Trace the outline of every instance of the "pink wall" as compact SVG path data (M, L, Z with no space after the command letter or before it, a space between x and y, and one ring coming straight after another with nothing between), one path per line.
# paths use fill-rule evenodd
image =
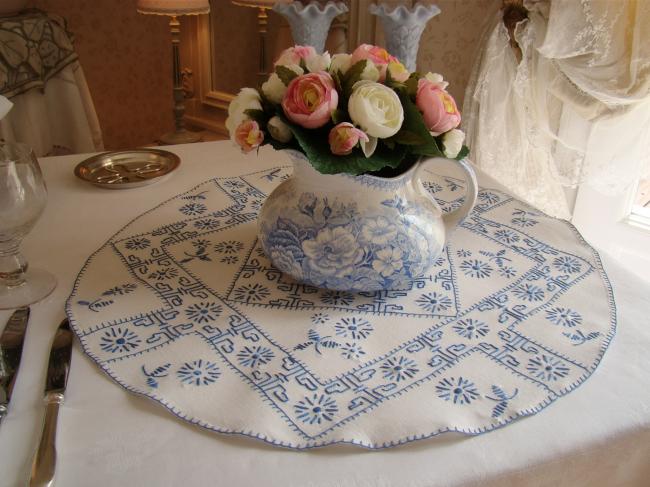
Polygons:
M69 30L75 34L75 46L85 73L102 129L106 148L112 150L151 144L163 133L173 128L172 104L171 43L167 17L140 14L136 12L135 0L32 0L30 6L58 14L67 19Z

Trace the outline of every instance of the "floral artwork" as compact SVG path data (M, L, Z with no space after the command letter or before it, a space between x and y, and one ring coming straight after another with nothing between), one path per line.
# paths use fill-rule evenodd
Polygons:
M310 193L304 193L299 196L297 206L282 209L282 215L272 223L263 222L261 235L263 248L277 268L302 282L329 289L359 290L380 289L400 289L408 286L411 281L419 276L431 265L437 245L430 232L418 225L427 209L414 206L407 208L397 200L385 200L382 204L382 213L370 214L361 214L355 204L329 200Z

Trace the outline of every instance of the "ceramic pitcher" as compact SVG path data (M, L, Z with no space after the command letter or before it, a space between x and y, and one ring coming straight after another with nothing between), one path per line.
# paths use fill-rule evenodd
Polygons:
M443 250L446 240L457 225L473 208L477 193L476 178L471 166L464 161L454 161L464 173L467 184L464 205L445 215L434 199L423 187L420 176L425 165L437 161L433 159L418 162L406 172L394 178L382 178L369 175L352 176L347 174L325 175L316 171L302 153L288 150L295 165L293 175L273 190L262 207L259 217L259 235L264 252L277 268L300 282L327 289L354 291L367 291L408 289L412 280L426 274Z

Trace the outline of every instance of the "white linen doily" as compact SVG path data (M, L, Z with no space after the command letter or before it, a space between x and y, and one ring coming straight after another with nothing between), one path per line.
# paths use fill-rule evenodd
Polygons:
M279 167L238 177L211 179L165 202L131 222L88 259L67 302L67 313L85 352L121 386L159 402L176 416L214 431L254 437L276 445L300 449L345 442L370 448L388 447L450 431L479 435L524 416L534 414L582 383L597 367L614 333L616 319L612 291L597 254L568 222L554 219L499 191L481 189L475 209L451 238L431 272L414 282L410 290L357 293L322 290L296 283L273 268L256 241L256 216L266 195L291 172L289 168ZM447 211L459 205L464 191L462 181L429 173L425 186Z

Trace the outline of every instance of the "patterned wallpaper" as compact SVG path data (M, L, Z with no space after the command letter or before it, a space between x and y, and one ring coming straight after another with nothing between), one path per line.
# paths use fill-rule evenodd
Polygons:
M136 12L136 0L32 0L29 6L57 13L67 19L69 29L75 34L75 46L85 73L102 129L107 151L151 144L162 134L173 129L171 61L171 41L167 17L140 14Z

